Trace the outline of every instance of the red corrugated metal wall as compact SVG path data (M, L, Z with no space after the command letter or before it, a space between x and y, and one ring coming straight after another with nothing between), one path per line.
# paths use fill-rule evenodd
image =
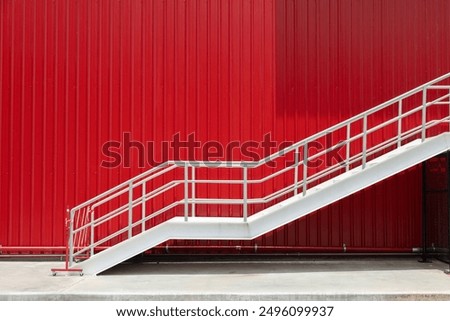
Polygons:
M0 246L60 246L64 243L63 224L66 207L75 205L144 170L138 167L138 158L133 153L130 167L101 168L103 143L112 140L122 141L124 133L130 133L133 140L154 143L156 161L164 158L160 145L178 133L183 140L192 132L200 143L215 140L225 145L231 141L261 140L267 132L277 141L295 141L403 92L450 70L449 1L397 0L343 0L275 1L267 0L103 1L0 1L0 87L1 179ZM410 248L420 245L421 178L419 169L415 168L250 242L198 242L170 241L169 246L212 246L247 245L291 247L340 247L344 242L348 247L375 248ZM234 216L233 209L218 208L223 213Z
M450 1L375 0L371 1L352 0L336 1L293 1L276 1L276 79L277 117L287 130L283 132L279 127L274 131L285 138L305 137L334 123L341 121L400 94L440 75L450 71L450 45L449 22ZM414 168L347 198L277 232L292 244L316 246L338 246L343 243L350 247L397 248L420 247L421 211L421 172L419 168ZM295 240L288 236L297 235Z

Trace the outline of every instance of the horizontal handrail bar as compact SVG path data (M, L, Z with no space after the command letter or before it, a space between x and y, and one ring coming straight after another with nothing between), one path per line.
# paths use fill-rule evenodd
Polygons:
M433 86L429 86L428 89L450 89L450 85L431 85Z
M362 156L362 152L350 157L349 161L344 163L345 164L338 163L320 172L314 174L307 180L308 184L313 182L338 170L343 168L347 163L352 164L362 160ZM383 142L368 149L366 155L370 156L377 153L384 149L394 146L397 142L398 137L395 136ZM418 126L405 132L401 137L402 141L420 133L422 126ZM446 117L440 120L431 121L429 122L430 126L425 127L428 129L442 122L446 119L450 119L450 117ZM338 167L334 170L329 170L334 167Z
M116 217L125 212L129 209L129 204L127 203L116 209L103 215L92 222L77 228L72 232L76 233L86 228L91 226L91 223L95 227L100 225ZM144 196L145 202L175 187L181 183L180 181L172 181L162 186L157 189L153 190L145 195ZM141 203L144 197L140 196L140 197L133 200L131 208L133 208Z
M450 73L446 74L417 87L405 93L391 99L366 111L363 112L344 121L328 128L319 132L282 150L289 151L303 145L307 142L313 141L318 138L322 137L330 132L340 129L355 121L363 119L367 114L367 116L379 111L397 102L413 95L419 93L424 89L449 77L450 77ZM258 162L258 163L265 162L265 160L273 160L271 159L279 153L275 153Z
M132 188L137 187L145 183L150 180L160 176L172 170L177 167L174 165L170 166L165 169L163 169L156 173L138 182L139 183L132 184ZM118 196L128 191L129 191L129 185L126 185L128 186L119 191L106 198L99 201L93 204L91 207L93 209L101 205Z
M374 127L369 128L366 132L367 135L377 131L389 125L397 123L401 119L405 118L411 115L422 111L423 106L419 106L400 115L395 116L384 122ZM350 143L362 138L364 136L364 132L354 135L350 139L342 141L332 146L313 155L308 158L309 161L313 160L321 156L326 154L334 149L344 146L347 142ZM440 101L450 96L450 94L447 94L427 104L427 107L437 104ZM444 104L448 105L450 103L446 101Z
M97 200L101 199L109 194L129 185L129 183L140 179L156 171L169 164L169 162L164 162L164 163L152 168L147 171L124 182L88 200L72 208L73 211L79 210L81 208L91 204L93 202Z
M104 243L128 231L129 227L127 226L117 231L112 234L111 234L83 249L73 254L76 256L89 250L92 248L95 248ZM156 216L157 216L166 211L171 209L176 206L180 205L180 201L179 201L172 203L157 212L156 212L150 216L146 217L143 221L142 219L132 224L132 228L136 227Z

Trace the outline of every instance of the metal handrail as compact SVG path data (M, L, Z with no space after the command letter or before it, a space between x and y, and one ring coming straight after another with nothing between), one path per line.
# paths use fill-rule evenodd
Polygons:
M184 206L184 215L186 222L190 214L195 217L195 204L236 204L242 206L242 216L245 222L248 216L248 206L252 204L266 204L291 193L295 195L300 191L305 195L312 184L339 171L348 171L356 166L364 170L370 157L393 147L398 148L405 141L418 135L423 141L427 136L427 130L443 123L450 123L450 109L444 118L427 120L427 107L438 105L450 105L450 85L440 83L450 78L450 72L379 105L328 128L257 161L228 161L223 162L170 160L138 175L70 209L69 243L69 262L73 263L74 259L84 253L95 254L95 248L100 246L125 233L132 238L135 229L141 225L141 232L145 231L147 222L157 216L168 212L178 206ZM196 198L195 192L196 184L242 184L242 197L235 199ZM293 181L286 186L260 198L250 198L248 189L250 185L261 184L294 170ZM242 169L242 179L195 179L196 168L203 167ZM260 178L249 178L249 171L289 154L294 153L295 162ZM145 203L180 185L184 185L184 198L173 202L158 209L149 212ZM330 165L309 175L309 162L345 146L345 158L343 162ZM312 142L343 129L346 129L346 138L334 145L312 154L308 151ZM125 227L118 227L117 230L98 240L95 234L97 227L127 213L128 221ZM374 146L368 146L367 138L370 134L397 123L397 134ZM155 179L171 172L178 168L184 168L183 179L175 179L147 192L147 184ZM398 104L398 114L369 127L368 118L378 112ZM421 112L421 124L405 131L402 125L403 119ZM422 94L422 105L409 110L403 110L403 101L417 94ZM448 92L431 101L427 101L428 90L447 90ZM361 121L362 131L351 136L352 125ZM103 204L114 208L101 215L97 213ZM362 139L360 150L352 154L350 148ZM137 206L142 206L140 219L134 219ZM110 204L126 197L128 201L121 205ZM137 187L141 187L141 194L137 198L134 192ZM191 168L191 178L189 178L189 168Z
M292 184L261 198L248 198L248 204L261 204L270 202L280 197L290 193L294 187L294 184ZM200 204L243 204L243 199L216 199L198 198L194 200L188 199L189 204L195 203ZM337 171L343 169L342 164L336 164L331 167L326 168L325 170L315 174L308 179L307 182L309 184L316 181L325 176L328 176ZM367 155L373 155L380 151L396 144L396 140L390 138L389 143L383 142L373 147L373 150L367 151ZM432 121L427 124L431 125L426 127L428 129L445 122L450 122L450 116L438 121ZM410 131L409 134L402 137L405 139L412 137L420 132L421 126L414 128L414 131ZM349 162L354 163L361 159L354 159ZM242 184L243 180L238 180L234 181ZM300 185L304 181L299 181ZM361 156L362 152L358 155ZM207 180L205 183L209 183ZM315 176L317 174L321 175Z

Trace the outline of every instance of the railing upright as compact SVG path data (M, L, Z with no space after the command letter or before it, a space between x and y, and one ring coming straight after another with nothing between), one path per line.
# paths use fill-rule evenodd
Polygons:
M71 265L74 261L74 225L73 227L74 221L74 212L73 208L72 210L67 209L67 212L69 212L69 220L68 225L69 223L69 237L68 241L69 253L69 262Z
M421 138L422 142L425 140L426 136L426 129L425 127L426 121L427 105L427 89L426 86L423 90L422 97L422 123Z
M298 191L298 176L299 158L299 147L296 147L294 151L294 167L295 165L294 172L294 195L297 195Z
M247 187L248 189L248 181L247 183L248 177L248 169L246 165L244 163L243 168L243 216L244 222L247 222L248 212L248 205L247 203L248 197L247 193L248 193Z
M145 182L143 183L142 184L142 200L141 217L142 222L141 225L141 232L144 232L145 230L145 222L144 220L146 216L146 182Z
M188 219L188 210L189 212L188 205L188 164L186 161L184 164L184 219L187 223Z
M350 163L350 148L351 130L351 123L348 123L346 127L346 171L349 171Z
M303 185L302 183L303 189L303 196L307 195L306 194L307 188L307 181L308 177L307 173L308 159L308 142L305 142L304 146L303 147Z
M195 166L192 166L191 180L192 180L191 188L192 196L192 206L191 204L192 217L194 217L196 216L195 197L196 199L195 182Z
M95 241L95 224L94 226L95 217L94 210L91 210L90 213L90 251L90 255L93 256L94 254L94 247L93 245Z
M402 107L403 109L402 102L404 102L400 99L398 103L398 115L397 132L398 130L397 139L397 148L401 147L401 143L402 125L402 113L403 115Z
M128 238L131 238L132 236L133 210L133 186L132 182L129 183L128 204Z
M365 169L367 160L367 126L368 126L367 122L368 122L367 118L367 114L365 114L363 118L363 128L362 147L362 169Z

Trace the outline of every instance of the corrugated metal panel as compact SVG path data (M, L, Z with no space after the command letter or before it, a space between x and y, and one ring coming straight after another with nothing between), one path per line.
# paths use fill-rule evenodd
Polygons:
M216 0L144 1L120 0L76 1L0 1L0 128L2 147L0 193L2 209L0 216L0 244L4 246L59 246L63 244L64 210L140 172L137 154L132 154L131 168L120 167L111 169L101 167L103 143L112 140L122 141L125 133L130 133L133 140L153 143L156 161L165 158L160 145L178 133L183 140L192 132L198 141L216 140L224 145L232 141L261 140L267 132L277 141L295 141L403 92L450 70L449 1L326 1ZM409 248L420 245L421 178L419 169L412 169L256 240L252 242L170 242L171 245L238 245L324 247L340 247L344 242L348 247L377 248ZM240 215L236 208L210 206L209 210L226 215ZM199 187L198 193L212 194L220 192ZM222 193L232 194L240 191L230 190ZM257 193L272 186L263 186Z
M272 1L143 1L106 0L102 1L2 1L0 23L1 136L3 155L1 159L1 193L0 244L4 246L63 246L63 224L66 207L71 207L142 171L139 167L137 154L132 154L131 169L122 166L111 169L100 167L103 143L111 140L122 141L124 133L130 133L133 140L154 143L154 160L159 161L168 156L160 150L163 141L169 142L177 132L183 140L192 132L199 141L216 140L222 143L258 137L272 127L269 122L262 126L274 109L274 13Z
M376 105L449 71L450 61L446 53L450 45L450 35L446 32L450 26L447 16L450 6L449 1L359 1L355 0L333 1L286 1L276 1L276 17L277 117L287 130L277 132L281 137L289 139L306 136ZM313 215L279 230L276 234L289 243L314 246L339 246L343 244L356 247L403 248L420 246L421 192L421 173L418 168L414 168L323 209Z

